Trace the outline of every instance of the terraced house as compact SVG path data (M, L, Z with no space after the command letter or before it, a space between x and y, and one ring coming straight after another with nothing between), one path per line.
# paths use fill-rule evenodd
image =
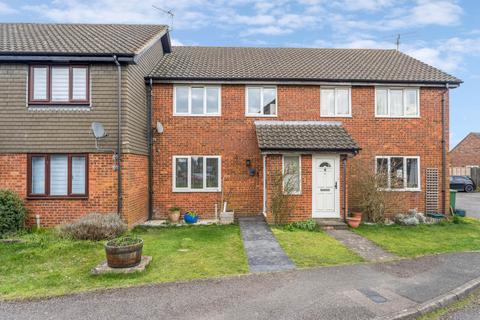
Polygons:
M119 25L69 25L3 24L0 63L0 188L10 188L24 196L31 211L46 225L54 225L91 212L118 212L132 225L150 219L166 217L169 208L174 206L196 211L202 218L212 218L226 200L236 216L262 214L272 220L272 201L279 173L285 191L295 206L284 219L289 221L313 218L341 219L356 202L348 197L350 170L354 162L364 164L364 170L387 172L382 187L387 192L403 192L407 207L432 212L447 212L449 198L445 196L448 180L448 91L460 84L460 80L396 50L353 49L170 47L168 32L165 26ZM92 122L102 122L110 135L96 145L90 130Z

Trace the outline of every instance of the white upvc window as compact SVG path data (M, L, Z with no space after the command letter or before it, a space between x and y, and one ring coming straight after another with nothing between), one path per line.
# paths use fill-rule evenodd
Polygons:
M348 87L321 87L321 93L320 106L321 116L328 117L351 117L351 89Z
M375 168L377 176L377 181L378 187L385 190L412 191L420 191L420 157L416 156L377 156L375 159Z
M173 106L174 110L173 111L174 115L202 116L221 116L221 90L220 86L184 85L176 85L174 88Z
M285 194L296 195L301 195L301 155L283 155L282 167L283 177L283 191Z
M419 88L397 88L377 87L375 91L375 117L387 117L400 118L419 117L420 115Z
M173 156L173 192L217 192L221 191L221 156Z
M246 116L267 117L275 117L277 114L277 88L274 86L247 86L246 89L245 99L246 111Z

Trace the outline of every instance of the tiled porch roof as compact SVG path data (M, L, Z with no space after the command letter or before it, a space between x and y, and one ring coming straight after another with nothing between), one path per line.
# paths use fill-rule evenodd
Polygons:
M359 146L352 138L340 122L306 121L255 121L256 132L259 148L263 151L320 151L343 152L356 152L360 150Z

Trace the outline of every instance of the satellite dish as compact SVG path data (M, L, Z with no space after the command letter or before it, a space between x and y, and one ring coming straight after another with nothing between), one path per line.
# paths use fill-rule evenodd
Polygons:
M164 129L162 124L160 124L162 123L157 121L156 125L156 129L158 133L163 133Z
M100 122L93 122L91 126L91 129L96 140L97 139L101 139L106 137L107 135L107 134L103 126Z

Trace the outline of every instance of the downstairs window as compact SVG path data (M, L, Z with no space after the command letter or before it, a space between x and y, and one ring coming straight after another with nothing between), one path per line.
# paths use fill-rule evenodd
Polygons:
M221 190L221 185L220 181L221 173L221 161L220 156L173 156L173 191L180 192L217 192Z
M390 190L405 190L416 191L420 190L420 157L383 156L376 157L376 166L377 184L379 188Z

